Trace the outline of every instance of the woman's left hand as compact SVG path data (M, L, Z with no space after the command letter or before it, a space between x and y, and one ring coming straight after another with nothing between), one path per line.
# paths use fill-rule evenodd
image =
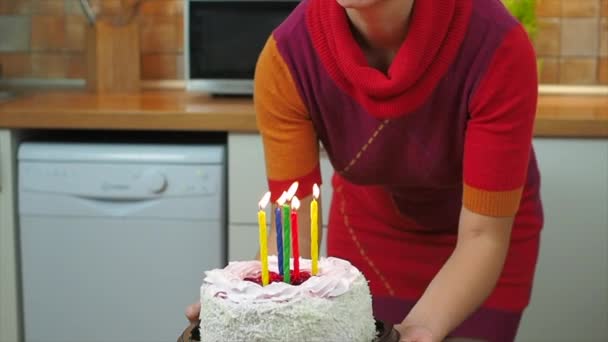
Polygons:
M417 325L410 325L406 326L402 324L400 324L393 327L400 333L401 337L399 342L433 342L437 341L433 338L431 331L427 328L423 326Z

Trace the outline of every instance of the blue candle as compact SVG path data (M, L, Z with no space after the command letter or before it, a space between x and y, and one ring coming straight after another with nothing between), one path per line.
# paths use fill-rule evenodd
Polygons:
M277 250L278 262L279 274L283 276L283 249L282 232L281 205L277 205L275 212L275 221L277 240Z

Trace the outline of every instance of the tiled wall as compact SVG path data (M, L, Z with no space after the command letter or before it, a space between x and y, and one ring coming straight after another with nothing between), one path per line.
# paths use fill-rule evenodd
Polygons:
M85 29L87 24L78 0L0 0L0 61L4 78L70 78L81 79L85 77ZM140 42L142 73L143 79L183 79L183 0L152 0L143 2L141 9L141 15L138 19L140 24ZM114 15L121 11L121 2L128 4L134 1L122 0L99 0L90 2L105 15Z
M0 60L5 78L83 78L85 71L84 45L86 23L77 0L0 0ZM536 43L537 53L542 62L541 83L579 84L608 84L608 0L537 0L539 27ZM140 19L140 48L142 55L142 78L147 80L170 79L181 79L183 74L183 0L149 0L144 2ZM96 0L95 6L110 15L119 11L122 2L130 3L135 0Z
M538 31L536 41L537 54L542 61L541 83L577 84L608 84L608 0L537 0Z

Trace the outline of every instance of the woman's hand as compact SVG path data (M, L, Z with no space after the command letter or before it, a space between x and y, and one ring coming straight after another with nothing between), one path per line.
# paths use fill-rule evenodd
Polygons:
M399 342L436 342L430 330L424 326L418 325L410 325L406 326L403 324L399 324L394 327L400 334L400 338Z
M201 307L200 301L187 307L185 313L186 316L190 322L191 323L197 322L199 319Z

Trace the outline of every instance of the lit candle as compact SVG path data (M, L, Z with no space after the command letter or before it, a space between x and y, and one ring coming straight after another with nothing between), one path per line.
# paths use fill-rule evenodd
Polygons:
M311 226L311 257L312 267L311 271L312 275L316 275L318 272L318 204L317 200L319 196L320 190L317 184L314 184L313 189L313 198L311 202L310 208Z
M291 202L292 211L291 212L292 241L293 254L294 264L294 277L299 277L299 249L298 226L298 215L297 211L300 206L300 202L296 196L294 196Z
M266 215L265 208L269 201L271 193L267 192L262 198L259 203L258 221L259 227L260 258L262 273L262 285L264 286L268 285L269 281L268 263L267 246L267 234Z
M283 254L282 219L281 211L282 207L286 200L284 192L277 201L277 206L275 210L275 220L276 236L277 234L276 241L277 248L278 268L279 274L283 276Z
M285 283L290 283L290 269L291 247L291 235L290 212L290 207L287 203L282 206L283 211L282 215L283 215L283 268L284 273L283 275L283 279Z
M283 279L285 283L291 283L291 239L291 209L290 205L285 203L283 207L283 271L284 269ZM298 186L298 182L294 182L290 187L285 195L286 200L289 201L293 198L297 190Z

